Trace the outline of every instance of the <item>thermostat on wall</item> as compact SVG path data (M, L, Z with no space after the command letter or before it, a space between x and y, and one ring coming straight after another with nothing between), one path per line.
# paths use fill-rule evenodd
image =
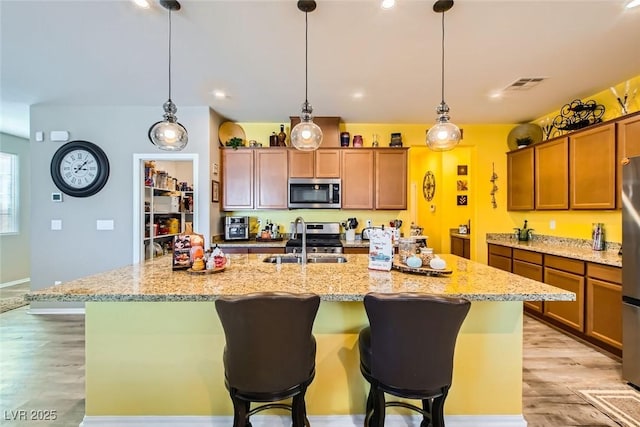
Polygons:
M50 134L50 140L53 141L58 141L65 142L69 140L69 136L70 136L68 131L51 131Z
M51 198L52 202L62 202L62 193L51 193Z

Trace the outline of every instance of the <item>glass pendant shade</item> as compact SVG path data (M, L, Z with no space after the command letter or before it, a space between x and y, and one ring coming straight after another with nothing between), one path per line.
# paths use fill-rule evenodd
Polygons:
M188 144L188 134L185 127L178 123L175 114L177 108L170 99L164 105L165 112L163 121L157 122L149 128L149 138L154 145L163 150L168 151L180 151Z
M426 143L429 148L434 151L447 151L453 149L459 142L461 138L461 132L457 125L450 122L448 114L449 108L443 101L437 109L439 116L436 124L427 131Z
M292 146L301 151L313 151L319 148L323 139L323 133L320 127L312 121L311 107L306 101L303 105L303 110L301 116L301 122L292 128L290 137Z

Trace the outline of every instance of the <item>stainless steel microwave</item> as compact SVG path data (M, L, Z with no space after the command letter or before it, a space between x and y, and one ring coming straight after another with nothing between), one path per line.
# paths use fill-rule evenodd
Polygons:
M302 178L289 178L288 185L288 208L298 209L302 208L313 209L337 209L341 208L341 179L324 179Z

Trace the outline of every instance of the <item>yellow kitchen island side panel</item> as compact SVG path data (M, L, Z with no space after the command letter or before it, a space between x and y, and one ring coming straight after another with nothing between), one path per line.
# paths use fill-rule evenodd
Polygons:
M232 415L232 406L224 385L224 370L222 360L224 336L213 302L86 302L86 416L108 416ZM465 415L509 415L522 413L522 301L474 301L460 332L456 348L453 385L445 407L446 414ZM330 415L363 414L368 387L359 370L358 333L368 322L362 302L342 301L322 301L314 327L314 334L317 340L316 376L308 390L306 401L309 415ZM429 331L416 331L416 339L427 339ZM403 412L389 408L390 414Z

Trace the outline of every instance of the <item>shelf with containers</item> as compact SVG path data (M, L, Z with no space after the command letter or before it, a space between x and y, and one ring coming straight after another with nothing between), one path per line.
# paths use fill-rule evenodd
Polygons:
M193 190L181 191L150 186L144 186L144 235L145 255L146 259L167 253L172 250L173 236L185 231L188 224L193 222Z

